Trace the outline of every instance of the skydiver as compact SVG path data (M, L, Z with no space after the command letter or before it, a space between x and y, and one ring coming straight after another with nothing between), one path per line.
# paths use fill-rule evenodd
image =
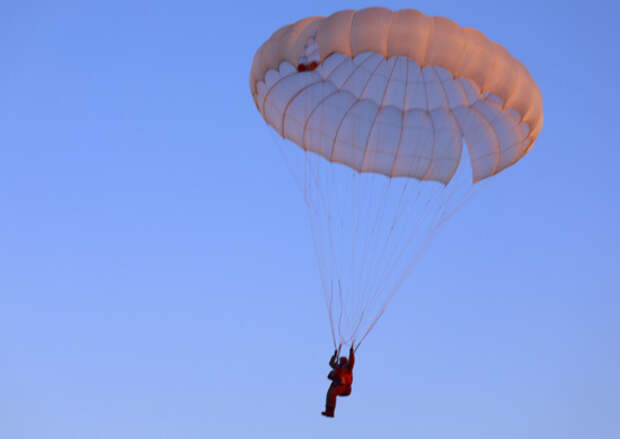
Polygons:
M355 360L353 343L348 353L350 358L340 357L338 364L336 361L338 357L338 350L335 350L329 362L329 364L332 369L329 373L327 378L331 380L332 382L327 392L326 399L326 408L321 414L327 417L334 417L337 396L347 396L351 394L351 388L353 380L353 369Z

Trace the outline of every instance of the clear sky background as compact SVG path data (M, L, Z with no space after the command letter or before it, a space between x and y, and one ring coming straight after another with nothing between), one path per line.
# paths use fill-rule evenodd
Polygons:
M377 438L466 439L581 438L614 439L620 437L620 221L618 117L618 55L620 6L614 1L564 2L430 1L383 1L391 9L413 7L478 29L504 46L528 67L543 92L545 123L531 154L499 176L445 226L359 352L353 395L339 402L335 421L320 416L326 389L331 340L304 205L249 92L248 77L254 52L277 28L303 17L374 5L365 1L115 1L58 1L3 1L0 12L0 437L8 439L173 438Z

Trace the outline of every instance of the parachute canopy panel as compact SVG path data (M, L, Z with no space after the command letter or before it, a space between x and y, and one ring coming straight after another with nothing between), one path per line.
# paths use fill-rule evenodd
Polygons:
M256 105L266 122L284 137L332 162L339 162L358 171L438 181L447 184L455 173L461 159L462 141L466 143L471 161L473 180L478 181L493 175L516 162L530 150L541 129L543 121L542 98L538 87L525 67L502 47L474 29L462 27L447 18L427 16L416 10L391 11L384 8L370 8L359 11L344 10L327 17L310 17L281 28L259 48L254 58L250 78L250 86Z

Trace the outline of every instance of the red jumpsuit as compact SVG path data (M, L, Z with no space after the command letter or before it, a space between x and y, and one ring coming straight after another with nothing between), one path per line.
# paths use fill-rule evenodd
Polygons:
M336 363L337 353L334 353L330 360L329 364L332 368L328 376L328 377L332 382L328 390L326 398L326 408L322 415L333 418L335 409L337 396L347 396L351 394L351 386L353 381L353 377L352 373L355 360L354 351L351 346L349 353L349 360L345 357L341 357L339 363Z

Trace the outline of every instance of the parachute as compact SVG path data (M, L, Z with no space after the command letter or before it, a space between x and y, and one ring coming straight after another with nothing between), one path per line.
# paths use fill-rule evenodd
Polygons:
M277 30L255 53L250 75L250 88L258 111L275 131L301 148L284 147L285 153L299 159L294 172L303 182L303 196L306 203L334 345L362 342L380 318L390 300L399 289L439 227L473 194L479 183L514 164L530 151L543 125L542 95L527 69L501 46L472 28L463 27L444 17L430 17L413 9L394 11L377 7L357 11L344 10L327 17L309 17Z

